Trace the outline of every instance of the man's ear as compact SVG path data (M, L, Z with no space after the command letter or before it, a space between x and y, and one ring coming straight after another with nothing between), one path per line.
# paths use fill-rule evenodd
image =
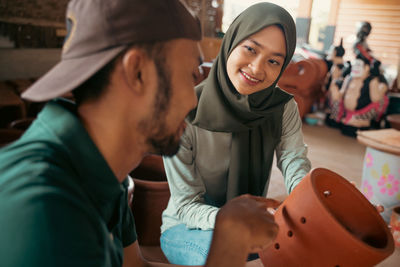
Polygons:
M142 50L137 48L132 48L127 51L124 55L122 61L122 65L124 77L126 82L133 92L138 94L142 94L143 88L143 84L142 73L145 67L145 65L148 60L146 53Z

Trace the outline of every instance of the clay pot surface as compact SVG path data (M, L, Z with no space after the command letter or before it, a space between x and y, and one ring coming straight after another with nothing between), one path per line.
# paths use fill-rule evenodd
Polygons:
M138 240L140 245L157 246L160 244L160 229L162 222L162 213L167 206L170 197L170 193L167 181L147 181L134 178L135 189L133 194L132 211L135 219L136 229Z
M394 250L393 238L387 225L371 203L360 193L356 187L338 174L323 168L317 168L308 173L279 208L274 216L279 228L279 232L274 244L259 254L265 267L283 266L287 267L292 266L321 266L342 267L373 266L392 254Z
M144 157L139 165L129 174L134 178L135 178L148 181L166 181L167 179L164 169L164 166L162 157L158 155L149 155L145 157Z
M391 228L391 232L392 232L395 244L396 247L400 247L400 206L398 206L394 208L392 212L390 224Z
M160 229L162 222L162 213L167 206L170 196L169 188L164 169L163 161L161 156L153 155L149 155L143 159L141 163L130 175L133 177L134 185L133 199L131 208L134 215L139 244L149 246L159 246L160 242Z

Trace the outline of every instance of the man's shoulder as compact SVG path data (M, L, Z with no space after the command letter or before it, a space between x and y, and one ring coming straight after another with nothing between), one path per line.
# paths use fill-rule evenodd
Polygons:
M40 140L26 140L22 139L0 150L0 188L4 186L1 185L5 183L24 182L33 182L40 177L41 182L50 177L58 178L69 175L67 174L72 171L70 166L68 164L67 154L60 145L46 139Z
M23 209L28 208L32 210L46 207L49 212L54 205L64 204L72 208L80 208L82 201L88 201L87 197L79 183L79 178L70 162L68 154L64 151L62 147L49 139L37 140L26 140L22 139L7 147L0 151L0 210L19 207ZM74 207L74 202L81 203Z
M100 221L98 213L88 205L89 199L79 184L78 180L73 175L73 169L64 167L69 162L54 154L60 153L52 145L40 144L26 144L26 149L18 152L18 142L1 151L0 162L0 215L0 223L1 227L0 234L0 258L10 262L4 266L17 266L21 265L38 266L56 266L60 259L72 262L79 254L79 250L85 251L84 244L101 244L102 240L95 240L102 237L103 227ZM72 246L76 250L68 260L67 255ZM2 259L0 265L4 263Z
M89 201L79 182L79 178L75 172L73 167L67 159L65 155L59 151L53 146L48 144L32 143L33 144L22 143L23 149L18 148L19 144L16 143L0 152L0 209L9 206L34 209L39 208L45 208L50 211L54 205L66 205L66 208L80 208L81 204L73 204L76 202Z

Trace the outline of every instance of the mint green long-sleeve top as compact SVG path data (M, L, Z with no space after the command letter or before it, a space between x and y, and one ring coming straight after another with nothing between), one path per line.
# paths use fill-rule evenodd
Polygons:
M163 232L171 227L183 223L189 228L208 230L214 228L215 220L219 207L225 202L227 183L227 179L230 160L230 151L232 140L232 133L218 132L213 132L188 124L184 134L181 139L181 146L178 154L173 157L163 157L164 164L171 193L171 197L167 207L163 213L161 231ZM302 123L298 111L296 102L292 99L285 105L282 120L282 132L281 139L275 149L278 167L281 171L285 180L286 188L289 194L301 180L311 170L311 164L307 157L307 147L304 143L301 129ZM264 191L266 195L269 182L267 182Z

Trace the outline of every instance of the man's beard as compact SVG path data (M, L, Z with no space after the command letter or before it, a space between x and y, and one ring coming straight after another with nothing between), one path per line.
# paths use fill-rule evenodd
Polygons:
M164 132L164 136L156 136L148 138L147 142L151 145L152 149L151 153L166 156L172 156L176 154L178 152L180 143L180 138L176 138L176 135L172 134L167 135L166 136Z
M168 127L166 123L166 119L167 113L170 107L170 101L172 89L170 78L170 73L165 66L165 61L162 59L156 59L155 62L158 78L158 86L157 95L155 101L153 114L151 116L148 120L144 120L140 123L139 128L141 131L148 134L146 143L149 147L149 153L167 156L173 156L178 152L180 143L180 136L178 136L179 128L175 133L171 133L168 131Z

